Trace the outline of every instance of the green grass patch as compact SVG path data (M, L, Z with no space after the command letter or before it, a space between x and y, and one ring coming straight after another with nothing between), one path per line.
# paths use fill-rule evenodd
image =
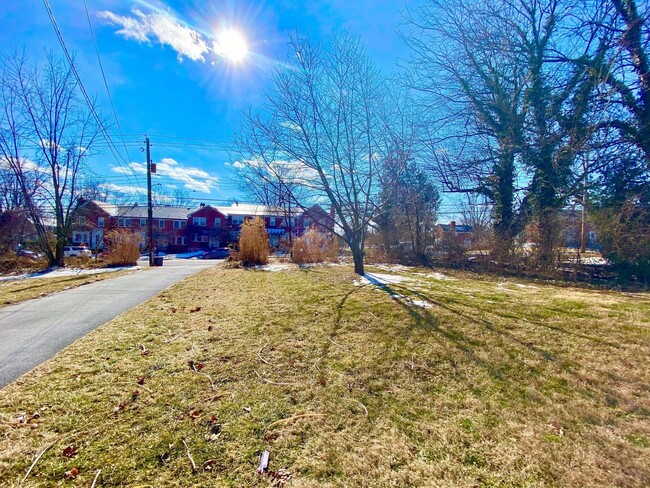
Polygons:
M342 266L278 272L214 269L197 274L93 332L0 392L0 480L17 485L39 454L45 449L23 486L90 485L99 471L97 486L510 486L650 486L650 466L646 461L650 432L649 367L650 300L645 296L486 280L460 275L444 282L401 271L404 281L380 287L354 284L358 277ZM270 474L257 475L257 456L267 448L271 453Z

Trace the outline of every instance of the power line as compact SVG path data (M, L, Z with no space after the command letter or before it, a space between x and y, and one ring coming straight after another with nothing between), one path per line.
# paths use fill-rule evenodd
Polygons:
M116 123L128 159L131 160L131 157L125 142L118 116L115 108L104 71L95 36L86 0L83 0L86 16L91 34L95 51L105 87Z
M85 88L70 54L68 50L57 22L54 13L48 0L43 0L47 12L58 39L66 58L75 77L88 106L96 121L101 132L109 146L109 148L118 165L122 166L122 163L119 161L118 156L122 159L127 167L130 167L128 163L117 149L100 118Z

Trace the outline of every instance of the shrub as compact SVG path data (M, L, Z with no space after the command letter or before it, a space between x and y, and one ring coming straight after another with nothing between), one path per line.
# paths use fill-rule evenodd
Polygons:
M135 233L125 230L112 230L106 234L105 242L106 240L107 257L106 259L109 264L114 266L135 265L140 254L140 248L142 240L140 233Z
M239 239L239 259L242 263L251 265L256 264L267 264L269 259L269 241L264 222L261 218L257 217L252 220L247 220L242 224Z
M292 254L292 260L296 263L300 264L307 263L315 263L327 261L336 261L338 252L338 248L335 236L321 233L312 225L303 236L294 240Z

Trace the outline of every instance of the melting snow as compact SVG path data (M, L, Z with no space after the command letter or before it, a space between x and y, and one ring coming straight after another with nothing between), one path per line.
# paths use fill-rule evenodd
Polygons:
M89 269L65 268L54 268L50 271L27 274L19 275L15 276L1 277L0 281L8 281L21 280L35 278L52 278L69 276L90 275L113 272L129 269L132 270L141 269L141 266L132 266L128 267L103 268Z
M414 273L416 274L423 277L437 279L435 280L448 281L456 281L456 279L452 277L438 272L433 272L435 273Z
M392 275L377 273L365 273L363 277L353 282L353 286L369 285L367 284L384 285L398 283L408 280L408 278L402 276L396 275Z

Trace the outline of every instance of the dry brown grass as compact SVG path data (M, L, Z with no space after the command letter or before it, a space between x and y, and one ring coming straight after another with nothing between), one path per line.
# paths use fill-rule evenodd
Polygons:
M61 291L120 276L132 272L129 270L121 270L121 271L98 273L99 274L87 274L75 276L64 276L48 278L34 278L3 282L0 282L0 306L21 302L27 300L44 296Z
M269 259L269 242L263 218L256 217L255 219L247 220L242 224L239 240L239 250L237 254L237 259L243 263L260 265L267 264Z
M270 470L285 468L292 476L287 486L314 487L355 486L623 486L650 486L650 370L650 301L646 295L581 290L536 284L467 279L444 280L438 275L401 272L409 280L383 287L352 285L356 277L344 266L275 272L214 269L192 277L83 338L53 359L0 392L0 476L9 486L22 478L37 455L48 446L24 486L63 485L66 471L79 468L76 484L88 486L101 468L97 486L271 486L273 479L256 473L256 458L263 449L271 450ZM79 453L71 458L62 456L65 446L75 446ZM188 452L198 468L192 473Z
M327 262L334 262L337 260L338 248L336 236L319 232L314 225L307 230L303 236L294 240L291 258L293 262L300 264L307 264Z
M105 260L109 265L116 266L121 266L136 265L139 257L142 243L142 238L140 234L135 232L124 230L115 229L107 233L106 238L106 245L107 255Z

